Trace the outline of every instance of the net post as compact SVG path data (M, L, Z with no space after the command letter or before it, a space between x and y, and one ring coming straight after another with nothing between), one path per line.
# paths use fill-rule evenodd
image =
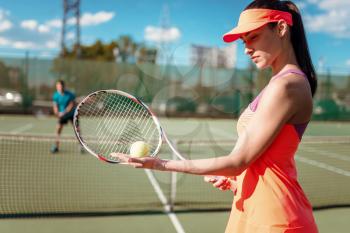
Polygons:
M171 212L175 211L174 210L176 198L177 186L177 172L171 172L170 183L169 203L169 207ZM178 150L177 149L178 142L177 140L173 140L172 142L174 146L174 149ZM177 160L178 158L174 152L172 152L172 156L171 159L173 160Z

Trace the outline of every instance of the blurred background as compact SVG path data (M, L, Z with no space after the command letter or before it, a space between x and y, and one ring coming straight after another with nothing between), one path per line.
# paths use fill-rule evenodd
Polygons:
M224 155L232 149L237 138L235 127L237 118L271 78L271 70L257 70L244 53L244 44L239 41L231 44L224 44L221 36L235 26L240 13L251 1L177 0L173 1L159 0L146 1L72 0L41 1L37 0L0 0L0 197L0 232L117 232L224 232L233 194L214 190L199 177L178 174L146 173L104 164L81 152L71 127L65 127L62 139L62 152L55 157L48 152L54 141L54 129L56 121L52 114L52 99L56 80L61 79L66 82L67 89L75 93L78 101L91 92L102 89L119 89L140 97L161 117L161 122L180 151L194 158L199 158ZM302 13L312 58L318 75L318 89L314 99L313 115L296 158L300 180L315 210L315 216L321 232L347 232L350 201L350 107L350 2L346 0L295 1ZM172 159L170 151L163 148L162 155ZM176 212L177 222L169 219L169 213ZM52 218L27 218L40 216Z
M130 6L129 2L93 1L55 1L51 3L43 3L39 1L30 1L29 5L12 2L0 2L0 76L0 111L4 113L11 112L31 114L51 114L51 99L56 79L66 80L68 88L81 97L95 90L102 89L121 89L141 97L146 102L160 115L179 116L183 115L219 117L237 117L240 112L266 84L271 76L270 70L258 71L244 54L244 45L239 42L228 44L222 42L222 35L234 26L241 10L249 1L223 1L219 4L211 0L202 2L196 1L189 3L182 1L154 1L147 3L136 1ZM319 86L315 101L313 118L319 120L348 120L350 115L350 87L349 26L342 16L348 14L340 1L331 6L327 1L315 2L311 1L297 2L303 14L312 56L319 81ZM335 14L339 9L342 14Z

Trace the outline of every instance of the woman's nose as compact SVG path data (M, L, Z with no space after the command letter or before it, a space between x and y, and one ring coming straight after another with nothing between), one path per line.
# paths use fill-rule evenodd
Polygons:
M253 49L246 46L245 49L245 54L250 55L252 55L253 51Z

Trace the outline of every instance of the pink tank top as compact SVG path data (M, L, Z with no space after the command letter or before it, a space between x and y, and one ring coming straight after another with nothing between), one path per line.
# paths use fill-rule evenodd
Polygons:
M254 162L240 175L236 177L237 185L237 191L235 195L229 220L225 233L257 233L255 232L264 233L314 233L318 232L312 213L312 207L297 180L297 174L294 156L307 123L299 125L285 124L273 142L259 158ZM238 136L249 123L249 122L258 107L259 101L264 91L264 89L245 110L241 115L238 121L237 126ZM272 79L280 78L288 74L292 73L306 77L300 70L288 70L276 75Z

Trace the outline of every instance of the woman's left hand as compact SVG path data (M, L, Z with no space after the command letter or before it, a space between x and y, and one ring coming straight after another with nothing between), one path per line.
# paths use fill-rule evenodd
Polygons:
M135 168L140 168L158 170L165 170L165 165L167 162L167 160L162 160L156 157L133 157L129 155L120 153L111 153L110 155L117 158L120 162L134 167Z
M237 183L234 178L230 179L232 178L221 176L205 176L204 179L205 182L212 183L214 187L215 187L223 191L230 190L236 193L237 187Z

